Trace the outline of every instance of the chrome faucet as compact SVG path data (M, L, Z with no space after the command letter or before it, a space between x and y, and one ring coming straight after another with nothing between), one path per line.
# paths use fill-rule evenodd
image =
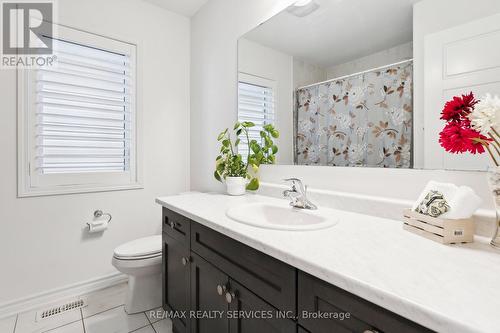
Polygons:
M284 197L290 199L290 205L295 208L315 210L317 209L317 206L315 205L307 199L307 186L303 185L301 180L296 178L289 178L283 180L291 183L291 189L287 190L283 192Z

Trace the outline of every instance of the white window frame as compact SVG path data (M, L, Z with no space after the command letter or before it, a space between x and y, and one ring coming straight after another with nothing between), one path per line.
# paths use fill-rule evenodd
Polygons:
M36 171L35 154L35 125L36 96L33 86L35 70L17 68L17 80L18 104L17 108L18 124L18 197L23 197L107 191L135 189L143 188L142 182L141 153L140 148L141 123L137 106L137 45L131 43L109 38L61 25L55 25L53 31L57 31L57 38L62 40L123 54L130 55L130 75L131 79L130 94L131 129L130 154L130 167L128 171L110 172L100 172L61 174L40 174Z

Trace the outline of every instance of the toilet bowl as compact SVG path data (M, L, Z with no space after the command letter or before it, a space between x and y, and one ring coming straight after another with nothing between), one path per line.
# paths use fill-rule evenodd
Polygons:
M115 249L112 261L113 266L119 271L129 276L128 288L125 305L125 311L129 314L137 313L160 307L162 302L162 287L161 283L162 261L162 240L161 235L147 237L138 239L119 246Z

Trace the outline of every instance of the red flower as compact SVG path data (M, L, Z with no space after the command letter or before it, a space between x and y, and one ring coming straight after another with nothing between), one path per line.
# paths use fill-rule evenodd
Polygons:
M458 122L450 122L445 127L440 134L439 144L447 151L451 153L460 153L469 152L473 154L477 153L481 154L485 152L483 145L488 145L491 140L473 129L469 128L462 123Z
M442 111L440 119L448 121L456 121L458 122L467 117L468 114L471 113L475 106L479 101L476 100L472 92L467 95L463 95L460 97L453 97L453 100L446 103L444 108Z

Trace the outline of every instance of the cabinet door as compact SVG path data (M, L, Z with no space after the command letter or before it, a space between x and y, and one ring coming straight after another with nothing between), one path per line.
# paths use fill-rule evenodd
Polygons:
M181 333L188 332L189 327L188 312L190 308L190 271L189 266L190 262L188 249L184 243L170 237L164 233L163 236L163 285L164 309L170 311L176 311L180 314L173 317L174 332ZM184 317L180 313L186 314Z
M244 287L236 282L231 280L229 290L225 300L229 302L230 329L230 333L254 333L258 332L267 333L288 333L296 331L296 323L290 318L294 315L293 311L286 313L279 312L273 307ZM233 318L237 312L239 315Z
M227 315L228 304L225 297L225 291L228 287L228 276L192 252L191 275L191 309L195 314L191 319L191 333L228 333L228 322ZM205 316L211 316L209 319Z

